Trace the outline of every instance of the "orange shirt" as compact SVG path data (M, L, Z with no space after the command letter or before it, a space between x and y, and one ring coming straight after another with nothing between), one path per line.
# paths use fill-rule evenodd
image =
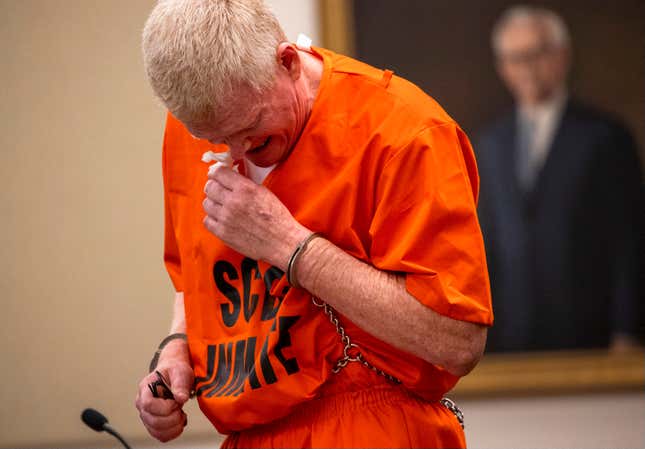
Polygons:
M349 254L380 269L405 274L407 291L426 306L447 317L490 325L493 320L483 242L476 215L478 178L473 151L464 133L436 102L406 80L327 50L315 48L311 51L323 59L324 69L318 93L307 125L290 155L271 172L263 183L282 201L300 223L331 241ZM228 248L202 226L204 189L208 166L200 161L203 152L214 148L207 142L195 140L176 119L169 115L165 134L163 163L166 212L165 263L176 289L184 292L188 336L200 407L221 433L240 430L287 415L298 404L316 396L343 350L338 333L321 310L313 305L307 291L289 287L281 271L261 261L254 261ZM408 389L429 400L439 400L459 379L440 368L382 342L341 316L341 322L370 362L402 380Z

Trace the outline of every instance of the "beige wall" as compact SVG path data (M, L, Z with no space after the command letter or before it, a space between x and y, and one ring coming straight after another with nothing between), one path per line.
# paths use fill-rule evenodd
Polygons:
M137 379L144 371L151 350L167 329L171 291L161 263L162 227L162 205L159 149L164 112L151 99L140 64L139 30L153 1L101 0L64 0L28 1L1 1L0 52L2 59L0 157L0 191L2 254L0 286L5 295L2 319L2 381L0 385L0 446L50 444L96 438L79 423L79 414L88 404L102 409L126 432L138 431L132 401Z
M140 31L154 0L0 0L0 216L0 289L4 292L0 345L0 447L46 447L111 443L110 437L91 431L79 422L80 412L89 405L103 411L123 434L142 445L154 443L146 435L133 406L136 385L160 339L168 333L172 289L162 264L163 204L159 153L165 112L154 101L144 77L140 54ZM300 30L318 38L315 1L270 0L292 40ZM189 435L212 435L211 428L192 403Z

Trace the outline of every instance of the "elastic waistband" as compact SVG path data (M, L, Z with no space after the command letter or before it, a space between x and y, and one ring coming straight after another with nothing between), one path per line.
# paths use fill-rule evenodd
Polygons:
M421 402L427 405L435 403L430 403L409 393L404 387L393 385L380 385L357 391L342 392L307 401L297 407L287 416L263 426L256 427L255 430L262 432L261 427L269 426L272 432L279 432L283 427L291 429L303 426L310 426L312 422L336 419L342 414L376 406L388 404L417 403ZM439 406L439 402L435 402Z
M422 400L408 392L404 387L396 385L378 385L364 390L344 392L322 397L303 404L295 411L308 420L314 418L324 419L328 416L336 416L340 413L354 410L381 404L391 404L410 401L417 402Z

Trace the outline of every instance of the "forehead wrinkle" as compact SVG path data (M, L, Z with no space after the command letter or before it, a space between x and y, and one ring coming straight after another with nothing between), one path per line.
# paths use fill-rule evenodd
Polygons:
M248 129L254 125L257 120L259 114L258 109L262 109L260 103L256 103L245 109L235 107L229 110L229 113L222 117L213 124L213 129L222 132L226 135L230 135ZM241 111L241 113L237 113L236 111Z
M200 138L208 140L221 140L251 127L258 116L258 109L262 110L265 102L263 97L248 90L248 88L239 88L235 95L230 95L227 100L223 102L225 106L219 109L212 115L210 120L206 122L192 124L191 129L201 136Z

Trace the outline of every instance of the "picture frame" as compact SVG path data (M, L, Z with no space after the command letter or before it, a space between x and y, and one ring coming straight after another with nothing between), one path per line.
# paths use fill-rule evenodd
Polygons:
M486 354L472 373L462 379L453 391L454 397L481 397L527 395L565 394L627 390L642 390L645 386L645 352L638 350L633 350L613 353L606 349L589 350ZM339 53L349 56L356 56L353 9L352 0L319 0L319 8L323 46Z

